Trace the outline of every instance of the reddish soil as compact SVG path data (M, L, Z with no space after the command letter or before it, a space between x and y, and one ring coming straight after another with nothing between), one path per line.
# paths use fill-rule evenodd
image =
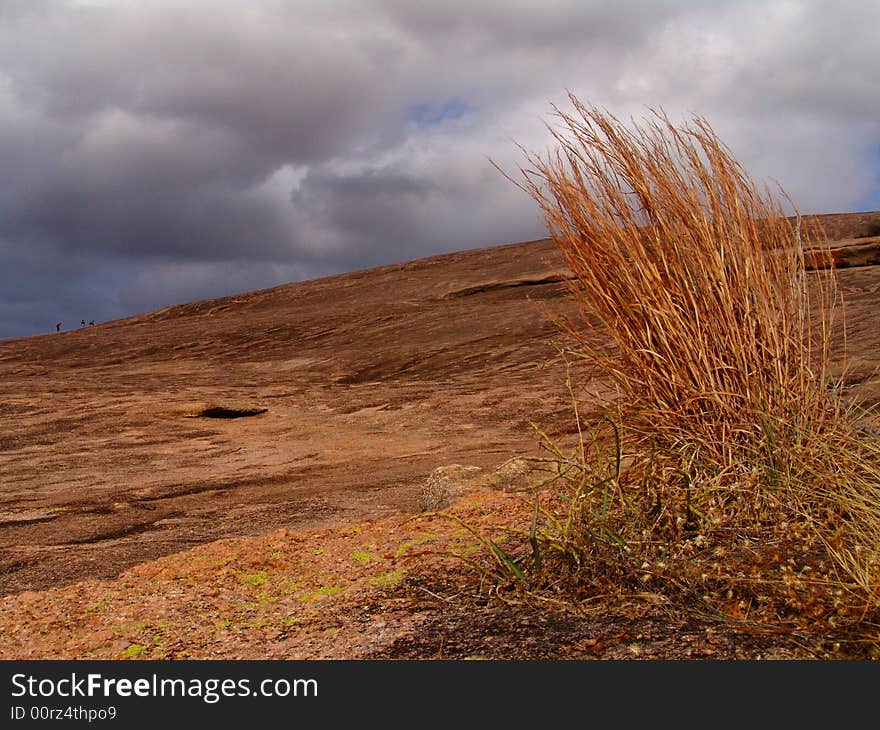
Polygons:
M420 539L417 524L404 521L419 511L425 481L436 467L453 463L492 468L513 457L539 453L529 418L555 433L572 429L565 374L554 345L563 339L542 308L569 311L560 258L549 241L536 241L437 257L166 309L82 329L0 342L0 595L6 595L0 614L4 658L150 657L539 657L830 656L837 648L753 625L733 626L645 601L583 615L470 597L469 571L436 557L405 558L400 545ZM838 248L849 330L849 393L869 403L880 403L880 329L876 328L880 267L874 266L880 238L867 236L880 221L877 213L822 217ZM507 494L491 489L474 492L455 505L474 520L517 513ZM457 528L434 525L432 541L459 540ZM239 418L210 418L201 413L213 406Z

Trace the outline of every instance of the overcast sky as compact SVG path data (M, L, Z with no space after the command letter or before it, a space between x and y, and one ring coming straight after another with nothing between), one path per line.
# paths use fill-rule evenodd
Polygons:
M513 170L522 159L514 141L539 152L547 149L551 102L565 106L565 90L622 116L643 115L646 106L660 106L676 121L689 112L705 116L756 179L779 181L803 212L844 212L880 209L880 3L864 1L725 0L518 0L507 2L176 0L0 0L0 339L77 327L81 319L102 321L167 306L439 253L544 237L546 230L533 202L490 166L489 156Z

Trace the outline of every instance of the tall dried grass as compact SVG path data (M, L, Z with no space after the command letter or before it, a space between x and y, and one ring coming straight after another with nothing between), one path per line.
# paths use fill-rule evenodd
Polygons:
M633 449L627 480L618 473L601 481L602 530L621 542L678 537L685 533L800 520L836 561L844 583L864 605L880 605L880 477L876 448L861 442L832 371L832 337L843 309L825 235L817 224L808 229L800 217L786 215L787 195L758 187L705 120L699 117L677 127L662 112L652 112L643 123L626 125L608 112L589 107L571 95L572 113L553 107L560 126L550 129L559 149L542 157L524 150L528 163L516 183L540 204L551 234L574 277L570 286L581 317L564 325L577 344L572 353L616 385L615 409ZM563 500L569 510L581 510L577 524L596 520L597 505L585 498L585 464L580 477L567 479L578 493ZM808 244L813 258L827 258L827 268L807 272L803 255ZM547 542L559 545L559 533ZM608 505L618 499L616 514Z

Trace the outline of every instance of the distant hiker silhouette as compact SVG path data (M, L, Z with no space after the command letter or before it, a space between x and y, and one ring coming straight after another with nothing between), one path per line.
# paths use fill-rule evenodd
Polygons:
M92 320L89 322L89 326L94 326L95 324L94 320Z
M86 325L86 323L84 319L82 320L81 321L81 327L85 327Z
M62 323L60 322L56 324L56 332L60 332L61 330Z

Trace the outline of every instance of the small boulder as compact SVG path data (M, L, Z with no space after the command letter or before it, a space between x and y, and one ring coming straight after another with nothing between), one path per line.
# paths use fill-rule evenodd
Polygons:
M483 471L481 467L452 464L435 468L425 482L422 488L420 503L421 511L435 511L445 508L458 497L478 486L478 477Z

